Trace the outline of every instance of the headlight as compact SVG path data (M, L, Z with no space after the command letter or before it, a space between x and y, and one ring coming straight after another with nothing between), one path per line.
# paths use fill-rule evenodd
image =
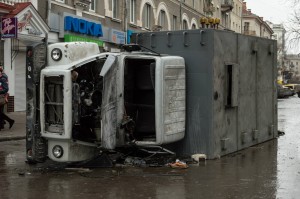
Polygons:
M54 156L54 157L59 158L63 156L63 148L61 146L57 145L53 147L52 152Z
M51 52L51 56L54 61L59 61L62 57L62 51L60 49L56 48L54 48Z

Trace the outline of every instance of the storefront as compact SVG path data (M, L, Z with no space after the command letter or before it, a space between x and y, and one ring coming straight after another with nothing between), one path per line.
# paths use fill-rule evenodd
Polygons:
M67 42L76 41L80 41L93 42L98 44L100 49L104 51L108 51L115 52L120 50L120 44L125 44L126 40L126 33L122 31L107 27L103 26L100 22L85 18L65 12L61 17L60 21L60 25L59 38L60 38Z
M3 17L12 18L16 19L17 23L17 34L16 38L3 38L4 42L4 68L9 78L9 94L10 94L8 106L8 111L26 111L26 75L25 71L26 65L26 47L40 42L44 41L48 34L49 28L41 17L31 3L16 3L12 11Z

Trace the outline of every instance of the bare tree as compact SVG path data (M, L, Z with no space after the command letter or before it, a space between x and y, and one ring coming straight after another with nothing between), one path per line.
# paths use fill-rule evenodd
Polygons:
M286 27L287 29L287 41L288 39L287 45L288 43L287 47L293 49L297 48L299 51L300 37L300 0L292 0L292 8L294 11L289 20ZM285 0L287 1L289 0Z

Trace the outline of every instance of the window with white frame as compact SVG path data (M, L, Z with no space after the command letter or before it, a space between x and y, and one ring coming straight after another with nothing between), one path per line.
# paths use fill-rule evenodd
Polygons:
M136 0L130 0L130 21L131 23L135 23L136 19L135 20L136 15L135 17L136 4Z
M90 7L90 9L88 10L95 12L96 10L96 0L91 0Z
M144 22L143 20L144 26L145 28L150 29L151 9L151 5L147 3L146 2L144 9Z
M113 16L111 17L116 18L120 17L117 15L119 15L118 10L119 4L119 0L112 0L112 12Z
M162 26L162 30L166 30L165 24L165 20L166 14L164 10L161 10L159 16L159 25Z
M172 30L176 30L177 22L177 16L173 15L172 24Z

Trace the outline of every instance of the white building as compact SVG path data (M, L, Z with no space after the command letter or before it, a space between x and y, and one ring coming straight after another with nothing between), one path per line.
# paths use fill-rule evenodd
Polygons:
M277 41L277 60L278 76L278 80L284 81L283 80L283 72L286 71L290 71L289 64L288 62L285 63L286 50L285 45L285 37L286 31L283 25L284 24L274 24L270 22L268 22L269 25L272 29L274 33L273 34L272 39L278 40ZM294 57L293 55L292 57ZM296 62L295 63L296 65Z
M243 4L242 0L233 0L233 4L234 6L232 10L232 12L230 12L231 23L231 27L230 29L238 33L242 33L242 10Z
M10 111L21 111L25 110L26 104L26 88L25 84L26 74L26 49L27 45L31 45L35 43L40 42L46 38L50 29L38 12L35 6L37 6L37 0L33 1L17 0L0 0L0 15L3 17L12 19L16 18L17 20L16 24L12 24L8 23L7 27L16 27L17 31L15 37L16 38L2 38L6 32L3 32L1 35L1 61L4 66L4 69L9 79L9 93L10 95L7 109Z
M273 34L273 30L271 28L263 19L263 17L261 17L253 13L252 13L251 9L247 9L247 7L246 2L243 2L243 6L242 23L243 28L242 33L246 35L248 35L266 38L271 39Z

